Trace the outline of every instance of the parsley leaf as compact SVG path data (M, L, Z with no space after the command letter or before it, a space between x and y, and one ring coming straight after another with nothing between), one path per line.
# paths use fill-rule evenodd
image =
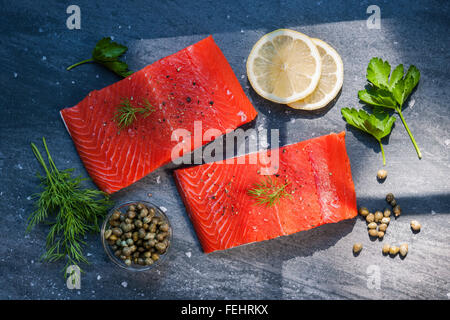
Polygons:
M358 94L359 98L366 103L371 105L378 106L386 107L394 109L396 108L396 101L394 97L390 91L386 89L382 89L371 86L369 89L359 91Z
M367 72L366 76L367 80L371 82L374 85L380 88L384 87L388 87L389 84L388 79L390 72L391 68L388 62L384 62L379 58L372 58L367 68Z
M70 70L75 67L88 62L95 62L100 64L104 66L119 75L119 76L126 77L132 74L132 72L128 70L128 65L124 62L119 60L119 57L127 51L127 47L112 41L111 38L107 37L102 39L98 41L92 53L92 58L81 61L68 67L67 70Z
M392 109L398 113L406 129L420 159L422 155L418 146L403 116L402 111L403 105L419 82L420 78L420 71L413 65L410 66L405 76L403 64L398 65L390 75L391 65L386 61L376 57L371 59L367 68L366 78L370 83L369 88L358 92L359 98L364 102L370 105L380 107Z
M396 120L395 116L389 116L389 114L377 108L375 109L373 114L370 114L363 110L359 110L346 108L342 108L341 112L347 123L371 135L379 142L382 154L383 160L383 165L386 165L385 155L381 140L383 138L390 134L393 125Z

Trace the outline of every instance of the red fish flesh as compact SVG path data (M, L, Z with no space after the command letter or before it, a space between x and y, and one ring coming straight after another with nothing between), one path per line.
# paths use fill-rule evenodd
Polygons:
M222 134L254 119L257 113L243 91L236 77L222 52L211 36L201 41L150 65L122 80L99 91L92 91L88 96L75 106L61 110L62 118L73 140L80 157L90 176L100 189L108 193L113 193L135 182L159 167L173 160L171 156L172 149L181 141L171 141L173 130L184 129L194 133L194 121L202 121L202 134L209 129L218 129ZM147 117L137 115L136 119L131 126L119 132L117 123L112 120L118 106L125 98L134 108L141 108L149 102L154 111ZM180 157L208 142L201 139L194 139L193 135L189 145L179 153Z
M178 188L203 249L207 253L257 241L261 241L310 229L328 223L333 223L357 216L356 199L350 165L345 146L345 132L331 134L268 151L267 156L274 157L274 152L278 152L278 172L270 178L289 183L285 190L291 195L279 199L273 206L259 204L247 191L262 179L261 168L275 165L262 163L259 156L257 162L252 164L248 155L235 158L234 164L215 162L174 171Z

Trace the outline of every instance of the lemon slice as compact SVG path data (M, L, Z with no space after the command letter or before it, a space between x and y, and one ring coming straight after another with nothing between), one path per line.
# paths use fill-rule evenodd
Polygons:
M289 106L296 109L311 110L319 109L327 105L336 97L343 85L343 77L344 77L342 60L338 53L329 45L322 40L313 38L311 39L316 46L320 54L322 62L322 67L320 80L318 85L310 95L303 99L292 103L288 103Z
M299 32L287 29L279 29L263 36L253 47L247 60L247 72L248 78L253 88L260 96L277 103L287 104L304 98L312 93L316 87L319 81L321 72L321 58L318 50L312 41L309 37Z

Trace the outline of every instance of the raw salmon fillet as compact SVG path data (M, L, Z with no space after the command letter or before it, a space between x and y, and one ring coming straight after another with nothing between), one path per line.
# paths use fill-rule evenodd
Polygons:
M257 113L243 91L226 58L210 36L199 42L152 64L124 79L99 91L93 91L83 100L73 107L61 110L62 118L73 140L80 157L90 176L100 189L108 193L113 193L135 182L159 167L171 161L171 150L181 141L171 141L172 132L177 129L185 129L194 134L194 121L201 121L203 134L207 129L218 129L222 134L254 119ZM122 99L128 99L135 108L143 107L147 101L152 105L155 111L145 118L138 115L132 126L119 132L117 123L112 121L114 114ZM193 135L179 155L179 157L208 142L201 139L194 139Z
M290 183L286 188L292 197L283 197L271 207L257 203L255 198L248 194L248 190L254 188L254 183L259 183L262 177L260 168L267 167L277 168L276 163L263 165L259 159L265 159L258 156L258 162L251 165L249 155L234 158L235 164L215 162L183 169L175 170L175 177L178 188L203 249L207 253L253 242L261 241L310 229L328 223L333 223L357 216L356 199L350 165L345 146L345 133L331 134L268 151L267 156L274 157L273 152L279 152L278 172L269 178Z

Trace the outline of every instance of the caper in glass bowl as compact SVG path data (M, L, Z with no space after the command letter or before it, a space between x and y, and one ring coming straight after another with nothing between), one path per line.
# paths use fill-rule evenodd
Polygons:
M147 201L130 201L118 205L111 209L111 210L104 220L101 231L101 238L104 249L110 259L118 266L131 271L144 271L149 270L161 264L165 259L170 249L172 238L172 229L169 221L166 215L155 205Z

